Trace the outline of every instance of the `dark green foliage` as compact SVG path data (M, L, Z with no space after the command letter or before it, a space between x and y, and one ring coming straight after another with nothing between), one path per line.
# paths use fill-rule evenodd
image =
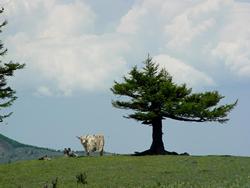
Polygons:
M0 100L1 98L0 105L0 110L11 106L16 99L15 92L12 88L7 85L7 81L6 77L11 76L13 76L13 74L15 70L24 68L24 64L15 63L11 62L7 63L3 63L2 59L5 54L6 56L7 50L4 46L1 40L0 41ZM9 114L0 115L0 122L2 122L4 118L8 117L13 113L7 113ZM7 21L2 22L4 23L0 23L0 34L2 31L2 27L4 27L7 23ZM3 12L3 9L4 8L0 9L0 14L4 13Z
M138 70L136 66L132 68L128 76L124 76L122 83L115 82L111 90L115 95L121 96L125 96L124 100L118 100L112 101L113 106L117 108L133 110L133 113L125 117L127 118L131 118L142 122L142 124L147 124L152 126L152 143L150 149L140 153L134 155L143 155L168 154L172 153L165 150L162 138L162 120L168 118L176 120L197 122L216 121L222 123L228 121L227 114L234 108L237 103L222 105L218 105L220 101L223 97L217 91L198 93L192 93L192 89L187 87L186 84L178 85L173 82L169 73L164 69L160 69L158 64L152 61L152 58L149 56L144 62L144 66L142 70Z
M223 97L216 91L197 93L192 93L192 89L187 87L185 84L179 85L175 84L172 80L172 78L168 72L164 69L160 69L158 64L152 61L152 58L148 56L144 63L145 65L141 71L135 65L129 73L129 76L124 76L124 82L120 83L116 82L115 83L111 90L115 95L126 96L128 100L117 100L112 102L113 106L117 108L134 110L134 112L126 117L128 118L132 118L142 122L144 124L152 124L152 120L156 118L164 119L169 118L177 120L186 121L202 122L209 121L217 121L221 123L228 121L227 114L234 108L237 103L223 105L217 106Z

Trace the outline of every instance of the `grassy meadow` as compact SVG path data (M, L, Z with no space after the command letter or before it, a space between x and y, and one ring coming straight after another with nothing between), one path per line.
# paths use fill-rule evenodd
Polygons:
M24 161L0 165L0 188L34 188L53 187L52 182L57 188L70 187L98 187L102 188L133 187L162 187L185 188L217 188L221 187L230 188L250 188L250 157L216 156L145 156L141 157L127 156L105 156L103 157L89 157L67 158L63 157L55 158L49 161L40 161L38 160Z

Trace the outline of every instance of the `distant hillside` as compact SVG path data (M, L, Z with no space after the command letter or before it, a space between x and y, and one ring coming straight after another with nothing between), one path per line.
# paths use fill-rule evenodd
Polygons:
M24 160L37 159L42 156L47 155L51 157L60 156L64 155L63 154L61 151L57 151L52 149L38 147L24 144L20 143L1 134L0 135L0 163L7 163L15 161Z
M64 156L63 151L39 147L20 143L1 134L0 135L0 164L3 163L8 163L16 161L25 160L37 159L46 155L50 157ZM75 153L79 156L84 156L87 154L83 151L75 151ZM105 157L106 156L113 155L115 154L108 152L104 152ZM98 156L100 152L94 152L96 153L91 153L92 156Z

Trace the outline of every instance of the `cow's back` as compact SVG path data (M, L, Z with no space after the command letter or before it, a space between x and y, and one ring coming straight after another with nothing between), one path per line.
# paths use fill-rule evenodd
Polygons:
M88 156L90 152L92 152L99 151L101 156L103 155L104 147L104 135L102 134L99 134L95 135L90 135L78 137L79 139L80 137L81 142L84 147L84 148L87 153Z
M96 135L95 134L96 146L99 151L103 150L104 144L104 135L100 134Z

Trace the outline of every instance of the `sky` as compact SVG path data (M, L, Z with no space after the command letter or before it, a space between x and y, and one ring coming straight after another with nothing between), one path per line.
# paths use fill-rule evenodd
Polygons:
M231 155L250 156L250 124L248 120L250 101L250 1L242 0L118 0L0 0L0 6L4 7L5 11L0 20L8 19L8 24L0 36L8 52L3 61L12 61L26 64L25 69L16 71L15 77L9 79L9 83L17 92L18 98L13 106L6 111L14 111L12 116L5 120L0 127L1 133L20 142L48 148L59 149L70 147L74 150L83 150L82 146L76 136L101 133L105 134L105 151L117 153L131 153L148 149L151 143L152 128L141 124L135 120L122 118L130 111L115 109L111 104L112 99L117 99L110 90L115 80L119 81L135 65L141 67L143 62L149 53L160 66L166 68L177 84L186 83L195 92L212 91L217 90L225 97L220 104L231 103L238 99L238 104L229 116L230 120L225 124L214 122L204 123L182 122L167 119L163 121L163 140L167 151L187 152L193 155Z

